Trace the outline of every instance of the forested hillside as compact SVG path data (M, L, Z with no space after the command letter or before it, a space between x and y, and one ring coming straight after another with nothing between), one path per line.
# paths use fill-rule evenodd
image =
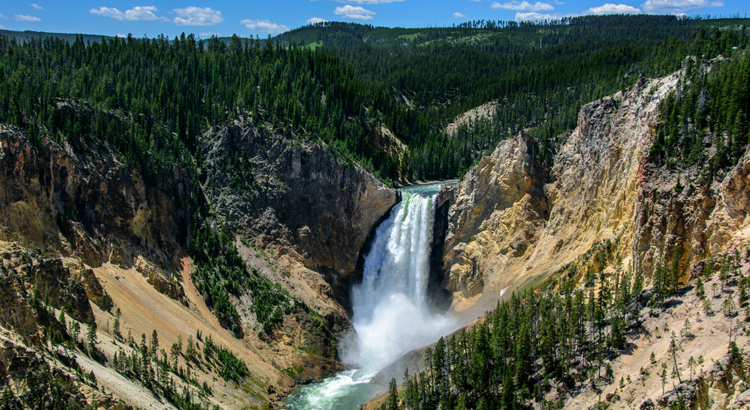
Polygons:
M170 167L174 163L189 167L200 166L200 158L196 157L198 135L239 116L252 117L257 121L266 121L289 134L329 143L346 158L383 167L389 160L372 151L367 139L368 113L402 110L394 102L356 78L334 55L299 48L287 49L273 43L243 47L239 41L228 47L216 39L204 42L191 35L169 41L165 38L154 39L117 38L100 43L84 43L80 37L73 43L54 38L17 43L4 37L0 40L0 51L7 62L2 71L0 121L28 128L33 142L39 146L46 135L59 142L66 142L79 152L93 143L111 142L129 161L137 163L145 175L152 175L155 168Z
M744 256L735 251L707 260L697 278L688 287L679 289L677 268L666 257L659 268L660 276L654 289L643 290L645 279L640 272L613 270L596 274L590 270L584 275L574 269L566 269L536 290L513 295L490 312L476 325L445 338L425 350L423 367L406 371L400 390L393 379L382 409L514 409L525 408L560 409L578 406L582 397L599 395L595 409L620 408L655 408L654 400L632 401L633 393L642 389L659 391L658 407L673 410L710 407L718 404L708 392L713 380L731 377L747 381L747 359L745 354L748 288ZM707 362L709 349L705 349L706 342L714 339L727 322L736 328L734 336L730 336L725 356L715 364ZM617 377L614 368L642 349L651 357L637 374ZM610 244L602 244L591 256L603 267L619 263ZM565 283L560 290L544 289L551 283ZM689 309L689 317L682 319L685 309ZM669 348L656 347L656 342Z
M686 56L700 54L710 59L734 46L744 49L748 41L745 30L746 20L695 20L664 16L604 16L570 18L555 22L538 24L495 21L479 21L464 23L457 27L425 29L389 29L340 23L323 23L289 32L280 37L284 43L314 43L343 57L357 74L374 84L380 85L417 111L416 120L394 118L387 122L401 138L407 140L412 148L410 170L415 177L425 179L451 177L466 171L477 157L494 148L498 141L527 129L540 144L540 161L549 164L555 149L564 142L564 134L574 128L580 105L633 85L637 76L659 77L679 69ZM490 101L497 101L498 105L489 119L460 128L457 138L449 138L444 132L444 126L459 114Z
M690 87L684 100L673 94L663 109L669 120L662 126L653 149L655 156L679 157L687 163L695 163L704 129L722 127L737 136L729 148L720 147L714 163L730 163L747 141L747 59L741 57L748 42L744 20L696 20L657 16L607 16L566 19L555 23L475 22L448 28L420 29L388 29L340 23L320 24L295 30L270 41L212 38L204 42L190 35L172 39L105 38L93 43L77 35L74 42L55 36L28 37L23 42L0 36L0 53L6 62L0 70L0 121L27 129L31 144L42 151L46 137L85 156L93 146L110 145L150 183L167 183L175 166L185 172L192 188L191 201L197 233L210 213L200 189L205 176L199 136L237 119L269 127L291 138L326 143L345 163L358 162L386 181L458 177L499 141L525 130L533 137L538 164L549 168L554 154L576 122L576 114L582 104L633 84L638 76L658 76L684 66L686 56L699 56L696 61L688 58L686 85L702 83L702 88ZM462 112L491 101L497 103L486 118L464 124L452 135L445 132L446 124ZM223 324L236 330L235 310L227 303L224 285L201 291L211 295ZM402 155L375 147L373 137L385 125L408 147ZM720 55L725 59L710 73L704 64ZM324 47L314 50L302 44L321 43Z
M53 37L29 39L22 45L6 39L0 46L7 61L2 78L0 120L43 131L57 140L70 139L71 146L84 146L88 140L111 139L124 155L134 161L143 152L153 152L160 161L194 155L196 134L241 115L270 123L292 135L328 143L344 156L361 163L387 181L408 176L423 179L455 177L468 169L477 157L520 130L528 130L540 144L539 160L547 164L566 133L575 126L575 116L582 104L632 85L639 74L654 78L678 70L687 55L715 56L733 47L746 47L745 20L698 20L661 16L605 16L572 18L548 24L480 21L449 28L415 29L389 29L345 23L324 23L295 30L271 40L223 39L196 40L192 35L171 39L114 38L98 43L84 42L82 36L70 43ZM372 147L371 134L382 123L411 148L405 159ZM459 114L490 101L498 102L488 119L461 126L455 138L445 134L445 126ZM301 44L323 44L316 52Z

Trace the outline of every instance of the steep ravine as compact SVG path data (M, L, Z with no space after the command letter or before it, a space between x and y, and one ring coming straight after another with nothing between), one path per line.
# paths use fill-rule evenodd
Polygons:
M536 147L532 139L523 134L500 143L492 154L481 159L456 186L444 187L437 197L435 236L446 238L433 244L434 279L441 281L439 288L449 294L453 313L475 317L494 307L499 298L535 286L554 291L564 285L582 289L585 271L611 278L617 270L636 269L643 274L649 288L656 263L682 251L677 268L684 273L679 281L686 285L664 311L647 303L653 291L644 292L644 312L648 317L642 331L628 336L629 348L612 362L615 383L602 390L578 385L572 392L558 386L565 394L565 408L657 408L683 397L691 408L745 408L748 402L745 383L738 378L745 370L731 365L727 350L728 340L735 340L742 350L748 346L747 333L732 327L741 322L725 306L736 294L736 278L712 300L713 310L696 293L697 278L709 264L709 272L718 272L727 259L741 254L742 274L747 275L749 238L747 181L750 176L750 153L746 152L737 165L718 173L711 182L701 181L701 168L671 170L649 156L653 134L657 128L659 103L676 88L681 72L648 82L641 78L633 88L582 106L575 129L560 148L550 169L541 169L534 159ZM663 355L671 338L662 336L659 329L682 329L687 318L700 323L695 331L683 330L679 339L679 365L686 368L690 356L708 361L697 378L663 395L656 365L670 360ZM378 375L381 382L400 377L407 366L412 374L425 368L424 348L410 352ZM708 274L703 287L712 286L716 295L718 280ZM385 395L365 407L378 408L385 400ZM679 178L685 189L675 189ZM559 397L554 394L544 399L556 401ZM719 313L718 305L724 306L725 314ZM705 407L709 396L713 407Z
M548 173L535 167L533 143L523 135L501 142L491 156L483 158L457 186L444 189L438 201L445 210L437 212L444 221L446 239L440 252L442 287L453 295L453 310L464 311L473 307L493 305L503 289L514 290L546 278L566 264L591 251L595 244L608 240L615 243L626 267L632 265L650 275L655 261L672 254L679 246L683 251L679 266L684 270L702 259L748 242L748 205L746 188L750 159L746 154L737 166L717 176L710 186L694 184L699 178L700 169L670 170L653 162L649 157L652 134L656 128L659 103L676 87L680 73L648 82L641 78L633 88L583 106L579 114L578 125L559 150ZM679 176L687 187L681 193L674 190Z
M181 338L183 345L191 337L200 352L208 335L249 364L250 376L240 385L227 384L199 354L195 362L182 357L176 362L214 390L208 401L226 408L254 407L276 399L297 380L314 379L340 369L335 347L319 336L321 327L335 337L351 327L348 317L348 287L356 280L357 262L367 237L398 200L398 194L361 167L338 158L326 146L286 136L268 124L236 123L202 137L204 165L199 171L201 191L210 209L212 223L228 226L236 236L234 242L246 264L302 302L309 308L283 318L283 324L270 332L261 332L251 310L252 299L245 295L231 298L241 315L244 337L238 340L220 326L191 282L191 260L185 252L193 210L187 172L175 167L169 175L151 175L148 181L108 144L95 145L81 153L47 139L42 150L34 150L21 129L0 125L0 250L3 256L1 280L10 284L1 296L10 309L0 322L0 334L9 340L1 353L10 358L0 364L0 377L10 374L19 384L31 376L13 371L14 358L22 351L53 371L72 372L63 362L41 360L50 332L59 331L58 312L38 313L31 298L33 287L41 285L49 308L62 308L85 329L90 316L96 318L101 349L109 363L106 367L78 353L78 362L87 373L92 370L115 399L108 401L88 382L73 375L72 394L85 402L111 407L118 402L143 407L160 404L137 381L125 379L111 368L114 353L129 349L126 338L156 331L165 350ZM112 324L119 308L122 339L112 337Z
M219 215L231 224L234 231L244 238L272 248L282 264L306 270L306 274L320 277L332 289L322 289L320 297L333 300L348 308L348 289L355 276L357 262L364 243L378 223L398 201L398 193L386 186L357 164L342 164L329 149L308 141L296 140L254 125L237 125L222 129L216 134L207 136L205 157L207 165L204 184L206 194Z

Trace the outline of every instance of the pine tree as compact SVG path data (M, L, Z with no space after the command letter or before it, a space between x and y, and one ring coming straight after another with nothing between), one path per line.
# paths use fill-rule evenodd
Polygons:
M120 328L120 317L121 315L120 308L117 308L112 328L112 332L116 339L121 339Z
M67 332L67 322L65 318L65 315L63 310L61 310L60 313L58 320L62 326L65 331Z
M98 342L97 337L97 326L94 318L92 314L89 319L87 326L86 340L88 343L89 355L93 355L96 350L96 346Z
M78 337L80 333L80 326L79 322L75 321L73 323L73 339L74 343L78 344Z
M676 356L680 349L677 345L676 341L676 337L672 331L672 336L670 344L669 351L673 359L673 364L672 377L677 377L682 384L681 378L678 367L677 359Z
M185 351L185 356L186 360L191 361L195 359L195 349L193 340L191 335L189 335L187 341L187 343Z
M395 378L392 378L389 384L389 394L387 402L387 410L399 410L399 405L397 384Z
M696 362L692 355L689 359L688 364L689 369L690 367L690 378L692 381L693 375L693 369L696 364Z
M180 346L178 343L173 343L170 349L170 356L172 367L172 369L176 371L178 362L179 355L181 355L181 351Z
M159 349L159 342L158 335L156 330L155 328L152 332L150 343L150 356L155 359L157 358L157 353Z

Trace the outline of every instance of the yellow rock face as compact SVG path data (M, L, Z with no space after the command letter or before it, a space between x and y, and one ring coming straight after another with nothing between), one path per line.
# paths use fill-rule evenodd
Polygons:
M589 250L599 241L616 240L617 251L626 267L632 263L649 275L656 260L680 247L685 251L679 265L685 268L708 256L749 241L750 195L746 189L750 172L750 157L746 157L721 179L714 182L714 195L691 185L680 194L673 191L679 174L651 163L648 157L660 102L676 87L678 74L646 83L642 80L631 90L587 104L580 111L577 127L560 149L550 170L540 169L534 164L534 144L524 135L501 142L491 156L484 157L457 186L441 194L450 205L442 263L444 274L443 287L454 294L454 311L466 310L477 304L494 303L503 289L516 290L537 282ZM682 175L683 183L697 177L698 169L694 174Z

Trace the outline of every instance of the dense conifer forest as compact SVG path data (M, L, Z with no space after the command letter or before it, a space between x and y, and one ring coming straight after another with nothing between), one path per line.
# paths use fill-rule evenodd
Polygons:
M475 21L448 28L418 29L388 29L340 23L321 23L284 34L281 41L317 44L343 57L358 75L408 100L419 114L416 120L393 118L389 122L400 137L408 141L412 148L409 168L413 176L424 179L447 178L465 172L479 156L493 149L500 140L527 129L540 144L539 161L549 164L555 149L563 143L565 134L575 128L579 106L633 85L639 75L654 78L679 70L688 54L706 62L718 55L730 56L733 46L743 51L748 43L745 20L698 20L661 16L603 16L570 18L548 23L524 23L493 21ZM458 138L448 138L442 128L457 115L489 101L498 102L495 113L487 119L459 129Z
M369 26L335 23L302 28L272 40L220 39L197 40L191 35L170 39L112 38L93 43L78 36L72 43L53 36L19 42L3 37L0 50L6 63L0 76L0 121L25 127L39 146L42 133L79 151L96 142L110 142L148 177L175 164L190 168L200 167L196 136L240 116L269 124L295 137L324 141L348 160L360 162L386 181L408 176L420 179L452 178L466 171L476 159L503 139L525 129L535 136L540 146L539 160L547 163L572 127L580 105L634 84L637 76L657 77L679 69L688 54L705 61L721 54L729 58L733 46L743 51L748 42L744 20L698 20L659 16L609 16L566 19L555 23L476 22L458 27L427 29L377 29ZM457 138L450 138L443 129L457 114L493 100L498 103L494 116L461 129ZM372 149L368 136L378 124L384 124L410 148L403 158ZM323 43L314 51L302 44Z

